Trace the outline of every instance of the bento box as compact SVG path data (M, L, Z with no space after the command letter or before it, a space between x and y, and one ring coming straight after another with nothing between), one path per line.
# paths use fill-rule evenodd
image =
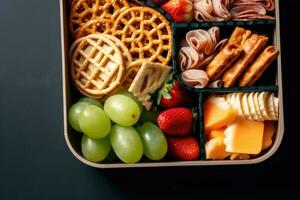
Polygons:
M180 86L192 94L195 99L196 112L198 116L193 134L199 143L200 149L200 155L198 159L190 161L185 161L167 158L157 161L153 161L143 158L137 163L130 163L132 164L123 163L119 160L115 162L108 162L98 163L87 160L82 154L80 145L82 135L75 132L68 122L68 111L74 102L75 103L81 95L79 91L73 85L70 75L70 68L69 51L70 47L73 42L69 29L70 27L68 23L71 2L67 0L60 0L61 34L62 64L63 100L64 126L64 135L66 143L72 154L79 160L87 165L98 168L117 168L140 167L160 167L185 166L231 165L254 164L264 161L272 156L278 150L284 134L283 96L281 58L280 53L275 60L255 85L239 87L240 86L226 87L208 87L202 88L189 86L183 79L181 75L182 68L178 60L178 56L180 52L181 41L189 31L193 30L202 29L206 30L213 27L218 27L221 31L221 37L229 37L236 27L246 28L269 37L268 44L272 44L280 51L280 31L279 8L279 1L275 0L275 6L274 19L252 20L234 20L215 22L198 22L194 20L188 23L174 22L171 16L159 6L148 1L139 1L140 5L147 6L156 10L164 16L170 23L173 32L173 36L171 44L173 49L169 64L172 68L175 78L179 82ZM269 148L263 151L257 156L246 159L206 159L205 146L208 137L205 133L204 122L204 105L209 96L214 95L218 95L229 96L234 93L258 93L263 91L274 93L278 99L278 120L276 123L276 128L272 144Z

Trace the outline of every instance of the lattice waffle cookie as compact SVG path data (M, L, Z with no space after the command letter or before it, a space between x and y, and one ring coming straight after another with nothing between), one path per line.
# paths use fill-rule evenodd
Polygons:
M120 49L123 56L124 63L125 65L126 70L128 67L132 62L132 57L127 47L117 38L111 35L106 34L102 34L102 36L107 38L116 44L119 49Z
M151 95L161 86L166 79L172 68L169 66L163 64L150 62L139 62L141 63L136 63L137 65L142 63L142 64L139 70L131 84L128 90L130 92L138 98L142 103L144 107L149 111L152 105L152 99Z
M112 22L110 19L102 19L98 18L100 19L93 19L84 24L83 26L79 28L75 37L78 39L85 36L96 33L105 33L109 34L111 32Z
M129 3L125 0L76 0L72 2L70 16L69 24L70 26L70 30L74 38L78 38L84 32L84 28L80 32L81 33L78 37L77 34L82 26L87 26L87 32L92 33L96 30L105 30L106 34L111 29L114 22L120 14L120 13L129 8ZM98 22L92 21L94 22L89 22L91 20L98 20ZM90 25L85 25L88 21Z
M108 36L104 34L93 34L79 39L75 41L71 47L70 51L71 69L71 75L76 87L82 93L87 96L99 99L106 95L108 95L119 85L124 73L125 65L126 62L130 62L131 58L129 53L125 56L128 51L124 45L116 38L112 39L112 36Z
M172 30L170 25L168 21L162 14L155 10L151 8L147 7L132 7L122 12L116 20L113 27L112 34L118 38L126 45L130 52L134 60L141 59L145 59L152 62L158 62L164 64L168 64L172 56Z

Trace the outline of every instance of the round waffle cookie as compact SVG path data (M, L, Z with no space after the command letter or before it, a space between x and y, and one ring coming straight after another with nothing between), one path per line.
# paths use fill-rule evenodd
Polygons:
M101 21L101 23L98 23L98 30L103 30L107 28L108 25L110 30L113 27L109 26L112 25L116 19L120 14L120 13L129 8L129 4L128 4L127 0L76 0L72 2L71 8L69 24L70 26L70 30L74 38L78 38L76 36L81 27L85 25L88 21L96 19L108 19L110 22L105 21Z
M120 82L114 90L112 91L107 95L100 99L102 100L107 98L108 96L108 95L116 93L118 91L123 88L125 88L123 83L126 82L129 73L130 74L131 74L133 66L132 64L136 62L132 62L132 58L130 53L127 47L117 38L113 36L106 34L101 34L105 37L109 39L117 45L120 49L123 56L124 66L125 64L125 70ZM117 78L116 76L115 79Z
M132 61L132 57L128 49L124 44L123 42L122 42L117 38L111 35L106 34L102 34L102 36L107 38L113 42L114 42L116 46L120 49L123 56L124 63L126 70L127 68L130 64Z
M101 18L97 19L91 20L86 23L81 27L80 27L75 36L76 39L78 39L85 36L96 33L109 33L111 32L112 22L110 19L99 19Z
M147 59L148 61L157 62L164 64L168 64L171 58L172 54L172 30L170 25L168 21L162 14L155 10L151 8L147 7L132 7L122 12L116 20L113 27L112 31L113 35L120 39L128 48L134 60L141 59Z
M105 95L107 95L112 91L119 85L124 73L124 63L123 56L118 46L113 42L102 34L93 34L79 39L75 41L71 47L70 51L71 67L71 75L75 85L78 90L85 95L88 96L99 99Z

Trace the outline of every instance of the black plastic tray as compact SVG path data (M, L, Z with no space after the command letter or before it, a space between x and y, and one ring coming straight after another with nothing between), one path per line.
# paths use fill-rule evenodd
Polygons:
M88 165L99 168L139 167L155 167L178 166L216 165L241 164L252 164L260 162L270 157L278 148L282 140L284 128L283 116L283 112L281 76L281 63L280 56L267 70L257 83L256 85L249 87L215 88L209 88L197 89L186 86L182 81L180 77L180 69L177 60L179 49L179 42L189 30L200 29L208 29L214 26L220 27L221 38L225 37L229 37L231 33L236 26L244 27L260 34L264 34L269 37L269 41L280 49L279 32L279 9L277 0L275 0L276 8L276 20L235 21L213 22L206 22L202 23L194 21L190 23L179 23L173 22L171 16L158 6L148 1L138 1L141 3L157 10L165 16L169 21L173 30L173 55L170 63L175 73L175 77L184 88L195 94L195 99L198 112L198 121L196 131L193 133L199 140L201 148L201 157L195 161L172 161L168 157L158 162L152 162L144 159L135 164L113 163L92 163L83 158L80 151L80 135L75 133L70 127L67 122L67 111L71 104L77 100L80 94L69 81L68 74L68 65L67 54L71 37L68 37L67 24L67 17L68 7L65 0L60 0L61 4L62 43L63 74L64 104L64 114L65 138L68 146L73 154L81 161ZM205 142L204 124L203 119L204 101L208 95L218 93L243 92L251 92L253 91L268 91L277 93L280 101L279 107L280 111L279 121L276 135L275 136L273 146L263 153L250 160L233 161L229 160L210 161L205 159L205 150L204 146Z

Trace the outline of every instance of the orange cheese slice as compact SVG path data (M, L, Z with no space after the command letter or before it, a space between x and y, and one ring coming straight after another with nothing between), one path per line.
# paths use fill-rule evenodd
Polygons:
M218 129L223 127L229 124L234 121L237 115L236 110L233 108L231 106L225 99L224 97L211 96L205 101L204 106L204 124L205 132L208 134L210 131Z
M224 133L225 133L224 143L226 146L226 150L227 152L243 154L258 154L262 150L262 146L264 130L264 124L263 122L247 120L241 117L238 117L235 121L235 122L227 126L227 128Z

